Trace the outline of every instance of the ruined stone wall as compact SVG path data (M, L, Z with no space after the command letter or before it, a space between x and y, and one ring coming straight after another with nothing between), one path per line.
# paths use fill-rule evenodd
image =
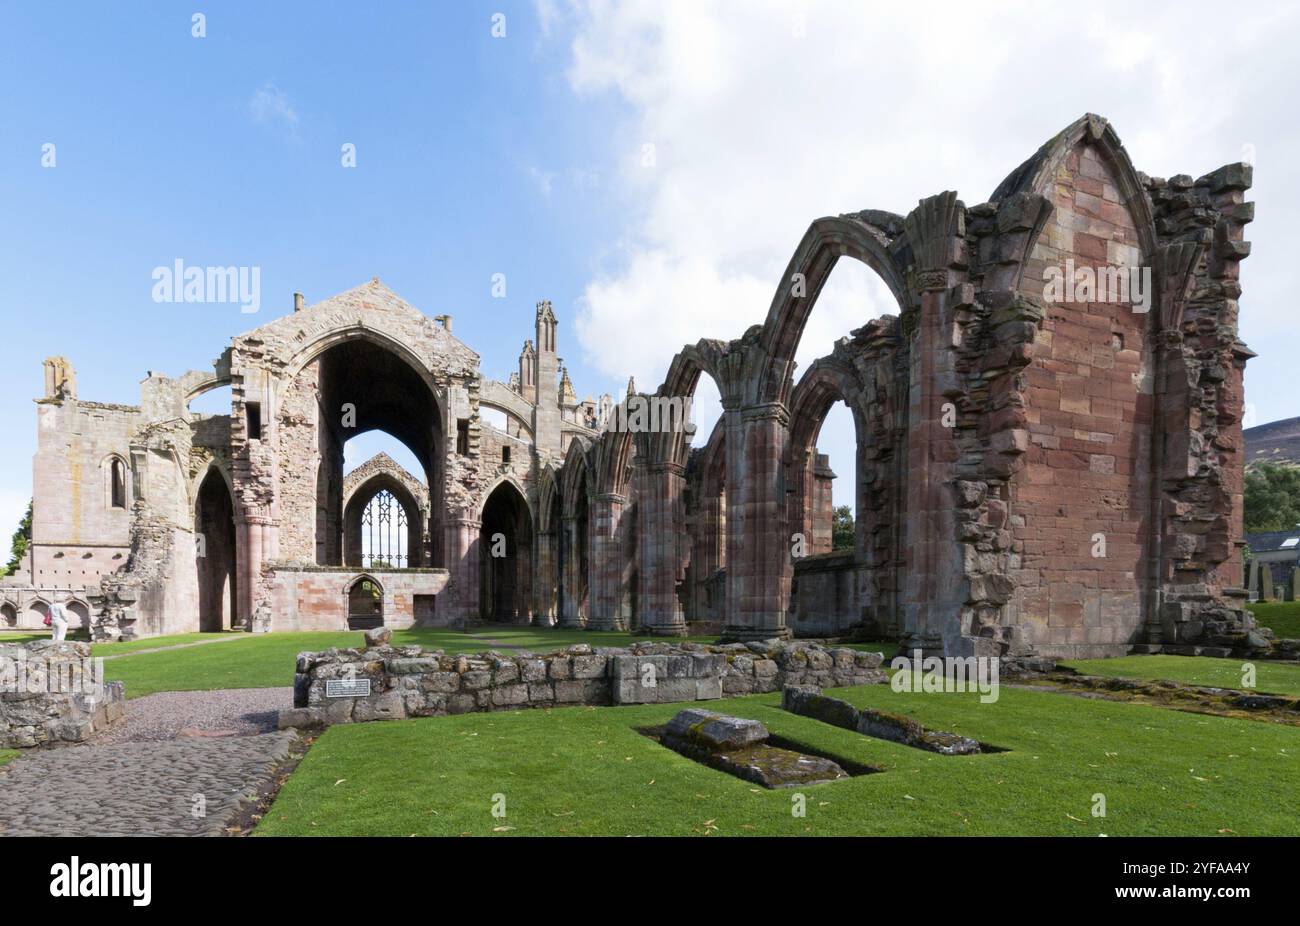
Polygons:
M80 590L96 586L99 579L123 565L127 553L135 482L131 460L131 439L141 420L138 408L66 399L44 399L37 407L37 451L33 461L32 583L36 588ZM110 469L113 458L122 462L125 474L124 507L111 506Z
M24 748L64 743L82 743L123 716L125 712L123 682L103 682L101 661L91 660L91 646L85 643L38 641L25 644L0 644L0 748ZM57 782L50 785L57 792Z
M318 508L317 487L323 456L331 450L328 431L320 426L320 360L307 364L283 390L275 423L277 448L280 459L276 489L280 520L279 552L281 558L292 561L327 564L330 560L317 557L325 554L324 538L318 537Z
M861 616L869 604L864 595L867 585L862 574L864 570L853 551L844 551L795 559L790 625L795 637L822 637L842 634L861 624Z
M453 656L412 646L394 647L384 644L361 650L351 649L299 654L295 679L294 710L280 712L280 727L433 716L519 708L681 702L776 691L789 684L807 684L829 687L882 683L888 676L879 669L883 654L859 652L848 648L827 649L814 643L770 641L714 646L698 644L641 643L629 648L595 648L581 644L543 655L489 653ZM369 694L362 697L329 697L330 683L351 679L369 681Z
M365 570L343 567L319 567L274 562L268 566L264 583L267 605L274 617L274 629L286 631L339 631L348 629L348 590L362 577L372 578L382 589L383 624L386 628L403 629L416 625L448 627L461 625L443 598L450 577L444 569Z
M1054 207L1026 266L1020 293L1043 303L1044 315L1026 372L1025 413L1030 439L1024 466L1010 484L1011 534L1021 548L1012 613L1028 644L1047 654L1121 652L1140 639L1151 573L1150 546L1152 500L1151 447L1153 387L1152 314L1129 301L1053 301L1044 297L1050 267L1068 277L1067 260L1078 268L1149 267L1151 255L1142 254L1133 212L1123 203L1116 174L1095 147L1085 142L1072 149L1056 172L1050 198Z

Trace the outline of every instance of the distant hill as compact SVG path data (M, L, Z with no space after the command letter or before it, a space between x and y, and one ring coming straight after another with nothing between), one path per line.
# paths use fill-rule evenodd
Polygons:
M1290 464L1300 466L1300 416L1268 423L1244 430L1243 434L1245 445L1247 467L1264 463Z

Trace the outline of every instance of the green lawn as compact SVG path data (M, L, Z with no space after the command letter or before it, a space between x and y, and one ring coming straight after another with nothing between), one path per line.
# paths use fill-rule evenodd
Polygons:
M291 686L296 658L298 652L364 646L362 632L236 634L232 640L160 652L130 654L104 663L107 680L124 680L128 699L160 691ZM471 653L510 646L531 648L543 652L581 642L596 646L625 646L634 639L631 634L516 627L487 627L468 632L434 629L416 629L394 632L394 645L420 644L428 649L442 649L449 653ZM96 655L111 655L122 650L103 652L108 647L150 648L144 644L158 646L179 638L163 637L123 644L105 644L95 648ZM211 633L179 636L211 638Z
M1300 638L1300 602L1257 602L1247 606L1262 625L1271 628L1278 638L1289 639Z
M13 759L17 757L20 753L14 750L6 750L0 749L0 766L2 766Z
M92 647L93 656L115 656L150 649L212 641L229 641L249 636L247 633L227 632L199 632L168 635L146 638L123 642L95 643Z
M1087 675L1145 679L1169 679L1187 684L1238 689L1243 689L1243 666L1249 662L1256 670L1256 691L1284 695L1300 696L1300 666L1269 661L1164 655L1135 655L1108 659L1066 660L1061 663Z
M792 791L769 791L687 760L639 734L635 727L666 722L683 705L535 710L339 726L326 730L284 787L257 831L257 835L435 835L512 833L524 835L965 834L1077 835L1248 834L1296 835L1300 826L1288 796L1300 792L1300 729L1038 691L1004 688L996 704L982 705L975 694L908 694L870 686L833 692L853 702L913 714L931 728L954 730L1012 751L968 757L945 757L866 737L780 711L778 694L711 702L709 708L762 720L773 733L886 771L805 789L807 818L792 816ZM1092 817L1093 795L1105 794L1107 817ZM490 814L496 794L505 795L505 819Z
M7 643L25 643L45 639L50 639L51 635L49 632L15 631L4 631L0 633L0 644Z

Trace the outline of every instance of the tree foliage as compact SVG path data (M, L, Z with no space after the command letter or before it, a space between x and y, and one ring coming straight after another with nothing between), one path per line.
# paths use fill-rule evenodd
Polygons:
M1261 464L1246 473L1244 483L1244 528L1246 532L1278 531L1292 528L1300 523L1300 468L1274 464Z
M855 549L855 528L853 512L849 505L836 507L833 512L832 527L832 547L834 551Z
M18 527L12 535L11 544L11 555L9 563L0 572L0 576L10 575L19 569L30 545L31 537L33 509L31 500Z

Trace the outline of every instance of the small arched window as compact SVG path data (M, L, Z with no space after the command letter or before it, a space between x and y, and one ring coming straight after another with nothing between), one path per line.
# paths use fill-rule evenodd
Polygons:
M126 508L126 490L125 467L122 460L115 457L110 461L110 503L112 508Z

